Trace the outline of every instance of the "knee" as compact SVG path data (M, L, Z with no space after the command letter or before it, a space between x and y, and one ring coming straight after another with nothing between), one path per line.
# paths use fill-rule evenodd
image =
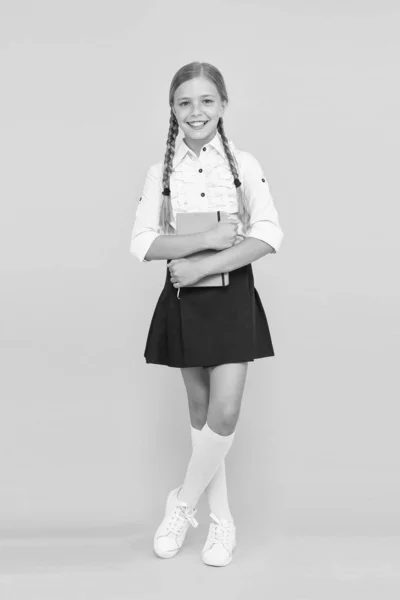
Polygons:
M207 419L208 403L202 402L190 402L190 418L192 426L198 429L202 428L206 422Z
M206 412L202 413L195 413L191 412L190 415L190 420L191 426L197 429L201 430L204 426L207 421L207 416Z
M240 411L231 409L224 409L226 410L214 411L209 411L207 419L208 424L211 429L220 435L225 435L223 436L231 435L235 430L239 416Z

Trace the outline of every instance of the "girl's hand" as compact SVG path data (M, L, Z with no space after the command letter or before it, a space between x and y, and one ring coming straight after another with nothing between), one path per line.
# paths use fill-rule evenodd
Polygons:
M168 266L171 275L170 280L175 288L178 288L194 284L201 279L204 275L201 268L201 260L190 260L183 258L171 260Z
M228 221L222 221L209 230L205 232L208 247L218 251L226 249L237 243L238 237L238 218L233 215L229 215Z

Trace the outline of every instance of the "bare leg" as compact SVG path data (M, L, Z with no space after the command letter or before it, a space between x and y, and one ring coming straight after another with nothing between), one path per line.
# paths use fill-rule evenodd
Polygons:
M207 422L210 428L221 435L230 435L235 429L240 413L244 387L249 363L236 363L219 365L210 369L210 396L209 407L207 417Z
M209 403L210 376L207 370L200 367L192 367L190 368L182 368L181 371L186 389L189 407L190 419L192 427L201 430L206 422Z

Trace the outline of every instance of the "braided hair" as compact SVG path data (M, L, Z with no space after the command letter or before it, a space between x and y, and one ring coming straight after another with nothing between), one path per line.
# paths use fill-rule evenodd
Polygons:
M172 108L176 89L184 82L197 77L202 76L208 79L215 85L222 100L228 102L228 97L224 80L219 70L211 64L202 62L192 62L180 68L174 76L170 85L169 102L171 109L168 135L164 159L162 183L163 191L163 198L160 213L159 226L162 232L173 233L169 223L172 219L173 215L170 193L170 180L176 140L179 130L179 126ZM222 116L218 122L217 129L221 136L225 153L229 164L236 188L238 200L238 215L243 224L245 233L249 225L250 215L248 202L243 191L243 187L238 175L238 167L236 159L232 153L225 133Z
M172 206L170 198L170 191L169 187L170 183L170 177L172 170L172 163L175 152L175 143L179 130L178 123L171 107L170 121L167 142L167 146L164 161L162 184L163 190L163 199L160 212L160 218L159 225L162 231L166 231L168 224L168 232L170 232L170 227L169 223L172 218Z
M224 130L223 121L222 117L220 117L217 127L221 137L226 156L229 162L231 172L234 178L238 199L238 215L244 226L244 231L246 232L249 226L250 218L250 212L248 202L243 191L243 187L238 176L238 167L236 159L232 153L228 143L228 140Z

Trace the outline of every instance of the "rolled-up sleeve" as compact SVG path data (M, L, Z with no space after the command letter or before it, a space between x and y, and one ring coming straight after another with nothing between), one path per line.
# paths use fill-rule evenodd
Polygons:
M159 217L162 199L161 176L159 164L151 166L147 172L141 197L136 212L132 233L130 247L130 252L142 262L148 262L145 257L153 241L161 234L159 228Z
M261 165L252 154L246 152L243 162L242 167L243 190L249 203L250 211L250 227L247 233L247 237L253 237L264 241L272 247L275 253L279 250L284 235L279 223L279 217L270 192L269 185L264 175Z

